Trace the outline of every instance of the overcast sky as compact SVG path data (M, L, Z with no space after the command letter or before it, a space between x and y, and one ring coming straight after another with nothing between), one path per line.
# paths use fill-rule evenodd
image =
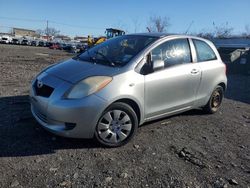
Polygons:
M18 27L30 29L44 29L46 26L46 20L49 20L49 27L57 28L62 34L66 34L71 36L82 35L103 35L105 28L113 27L123 29L131 33L136 32L145 32L150 15L164 16L169 17L171 25L168 31L171 33L178 33L185 32L191 24L189 32L194 33L204 30L208 31L213 29L213 23L217 26L228 23L229 26L234 28L234 33L240 33L245 31L245 26L250 24L250 0L242 0L238 1L234 0L192 0L188 1L180 0L125 0L121 1L117 0L106 0L101 1L95 0L54 0L0 0L0 32L4 30L10 30L10 27Z

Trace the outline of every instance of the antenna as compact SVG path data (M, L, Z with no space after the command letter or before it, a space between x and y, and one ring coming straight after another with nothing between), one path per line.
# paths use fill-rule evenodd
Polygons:
M185 33L186 34L187 34L194 22L193 20L189 25Z
M148 27L145 28L149 31L147 32L151 32L151 29Z

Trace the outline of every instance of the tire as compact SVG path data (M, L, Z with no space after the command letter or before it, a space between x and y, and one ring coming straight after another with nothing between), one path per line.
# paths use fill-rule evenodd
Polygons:
M221 86L217 86L212 93L208 102L206 105L203 109L206 113L213 114L217 112L221 106L222 101L224 96L224 90Z
M104 146L109 147L118 147L124 145L130 141L133 137L138 127L138 119L136 114L132 108L127 104L121 102L117 102L110 105L102 114L96 126L95 133L95 137L98 142Z

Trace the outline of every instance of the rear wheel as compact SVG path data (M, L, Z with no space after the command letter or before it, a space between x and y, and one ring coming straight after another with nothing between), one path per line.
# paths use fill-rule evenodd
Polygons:
M217 86L214 90L207 104L204 108L204 110L208 113L212 114L217 112L221 106L222 101L224 96L224 91L222 87L221 86Z
M102 144L103 145L110 147L117 147L126 144L134 135L137 129L138 125L138 121L137 116L133 109L128 105L124 103L118 102L109 106L103 113L97 124L95 132L95 136L98 142Z

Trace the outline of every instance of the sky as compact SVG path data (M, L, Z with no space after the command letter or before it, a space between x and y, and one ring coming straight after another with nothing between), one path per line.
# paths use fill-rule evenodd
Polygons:
M238 1L234 0L125 0L121 1L117 0L53 0L0 0L0 32L9 31L11 27L17 27L37 30L46 28L46 19L50 27L56 28L62 34L73 36L83 36L90 35L97 36L104 35L105 28L119 28L124 29L127 33L142 32L146 32L146 27L148 24L150 16L155 16L168 17L170 22L169 33L184 33L189 27L189 33L197 33L201 31L209 31L213 29L215 24L217 26L228 24L229 26L234 28L233 33L236 34L244 32L246 24L250 26L250 0L242 0Z

